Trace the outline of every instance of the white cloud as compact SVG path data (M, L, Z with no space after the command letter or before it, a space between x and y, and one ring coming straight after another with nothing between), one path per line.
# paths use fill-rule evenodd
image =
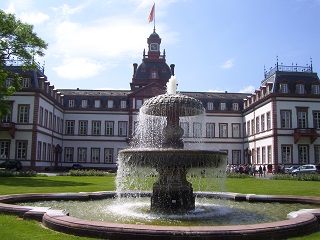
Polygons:
M251 93L255 92L256 88L254 86L250 85L240 90L239 93Z
M73 8L66 4L64 4L61 6L53 8L54 11L58 12L63 15L71 15L79 12L83 9L85 8L86 4L77 5L79 6Z
M54 69L59 77L71 80L75 80L88 78L93 77L100 74L100 72L104 69L104 65L102 63L96 62L86 58L69 58L71 59L66 59L64 60L62 65L59 66L54 68Z
M234 65L234 59L228 59L228 60L224 62L221 66L223 69L229 69L233 67Z
M38 24L40 24L49 19L49 17L48 15L41 12L36 12L38 13L32 12L25 12L21 14L20 14L19 18L20 18L22 22L26 22L33 25Z

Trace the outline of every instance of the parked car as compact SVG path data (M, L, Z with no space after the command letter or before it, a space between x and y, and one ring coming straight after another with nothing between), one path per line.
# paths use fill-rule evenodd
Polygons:
M71 170L82 170L85 168L80 164L73 164L71 168Z
M320 174L320 165L306 164L308 165L303 165L292 171L292 175L295 176L298 174L303 174L301 173L308 174Z
M22 169L22 165L20 161L18 160L7 160L5 161L0 164L0 168L4 168L10 170L14 170L18 171Z
M289 167L286 167L285 170L286 175L287 174L291 174L293 170L297 169L299 167L297 166L293 166Z

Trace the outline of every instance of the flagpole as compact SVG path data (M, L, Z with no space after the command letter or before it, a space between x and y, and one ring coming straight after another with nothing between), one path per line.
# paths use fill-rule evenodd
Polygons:
M155 19L156 21L155 15L156 17L155 12L155 1L154 4L154 33L156 29L155 28Z

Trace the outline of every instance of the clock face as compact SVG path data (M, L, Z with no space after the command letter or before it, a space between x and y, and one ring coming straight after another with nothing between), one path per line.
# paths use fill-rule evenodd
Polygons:
M158 51L158 44L156 43L151 43L150 46L150 50L153 51Z

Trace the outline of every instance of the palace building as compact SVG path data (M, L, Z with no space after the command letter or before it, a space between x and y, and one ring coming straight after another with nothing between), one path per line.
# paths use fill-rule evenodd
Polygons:
M55 89L46 76L43 68L23 72L18 62L8 62L7 70L19 73L22 78L22 90L9 97L8 101L11 107L11 114L2 118L0 125L0 162L7 160L20 160L25 169L44 170L62 170L70 168L74 164L80 164L87 168L115 170L117 166L117 154L119 150L127 148L133 135L139 109L145 100L166 92L166 84L175 70L175 65L166 63L166 50L161 51L161 39L155 31L147 38L148 51L143 53L143 58L140 64L134 63L132 80L130 84L130 90L95 90L73 89ZM284 66L277 63L274 68L266 72L259 89L252 93L204 92L181 92L182 94L199 99L205 108L205 115L201 122L180 122L184 132L183 140L186 146L191 146L202 141L202 148L220 150L228 153L228 164L248 164L267 165L269 172L281 165L299 165L309 163L320 163L320 82L317 73L313 72L312 64L306 67L294 66ZM10 84L9 77L6 84Z

